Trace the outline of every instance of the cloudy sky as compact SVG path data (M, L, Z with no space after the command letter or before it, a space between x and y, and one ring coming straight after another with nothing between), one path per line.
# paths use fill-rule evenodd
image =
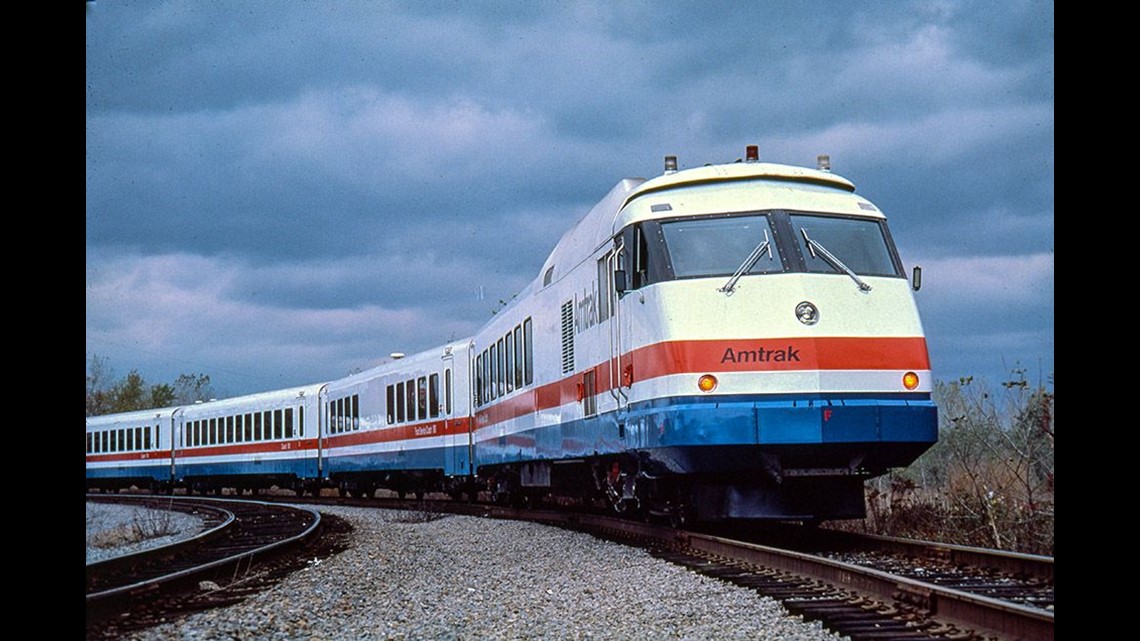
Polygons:
M665 154L678 154L682 168L737 159L746 144L759 143L763 160L811 166L819 153L886 212L905 264L925 269L918 298L938 380L970 375L998 382L1020 367L1033 382L1045 381L1054 370L1054 4L1050 1L746 2L98 2L86 4L86 363L98 355L119 375L137 368L149 382L170 382L180 373L207 373L219 395L232 395L334 378L380 363L392 351L412 352L470 334L535 276L561 234L624 176L655 177Z

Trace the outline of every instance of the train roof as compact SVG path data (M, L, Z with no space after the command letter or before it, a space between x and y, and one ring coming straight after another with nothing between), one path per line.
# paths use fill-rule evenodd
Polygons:
M182 406L183 416L192 416L204 414L211 415L236 408L256 408L265 405L271 405L290 399L301 399L306 397L317 398L324 383L314 383L314 384L294 386L283 389L261 392L240 396L214 400Z
M169 419L178 408L174 407L166 407L92 416L86 417L86 429L125 426L133 426L138 424Z
M330 390L337 389L395 372L404 372L414 368L420 364L427 364L429 369L438 365L441 358L448 354L462 354L464 349L468 347L473 338L465 338L409 355L397 355L394 359L368 369L336 380L329 383Z

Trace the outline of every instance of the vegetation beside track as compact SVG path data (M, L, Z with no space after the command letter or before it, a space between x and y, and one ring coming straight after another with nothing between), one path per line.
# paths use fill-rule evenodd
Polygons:
M1052 373L1041 383L1031 384L1024 370L1014 370L998 387L967 377L951 383L936 383L935 398L940 414L940 441L911 466L867 483L867 517L864 521L836 523L834 528L1050 556L1054 556L1054 443L1055 405Z

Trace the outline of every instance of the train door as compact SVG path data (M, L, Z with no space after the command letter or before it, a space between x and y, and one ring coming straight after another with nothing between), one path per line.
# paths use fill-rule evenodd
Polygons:
M179 460L180 454L179 450L182 445L182 440L183 434L181 416L185 409L180 407L172 412L170 420L171 422L169 434L170 460L170 482L172 487L178 481L177 466Z
M316 415L317 423L316 427L317 467L317 479L324 479L327 473L328 466L327 457L328 459L327 442L325 437L329 422L328 397L327 383L320 388L316 405Z
M441 361L438 405L443 416L448 445L445 463L445 474L452 476L468 476L472 474L473 446L471 407L469 349L454 350L450 345L444 352ZM459 351L458 360L454 351Z
M622 234L615 238L613 249L605 254L598 262L599 321L606 324L609 341L609 358L607 370L608 378L606 382L610 394L616 404L619 424L619 435L624 439L624 415L629 399L624 385L623 374L630 365L627 351L628 329L623 319L618 294L625 289L626 242Z

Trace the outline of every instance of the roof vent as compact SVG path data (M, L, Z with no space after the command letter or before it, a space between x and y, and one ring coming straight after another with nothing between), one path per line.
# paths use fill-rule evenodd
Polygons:
M831 168L830 156L826 154L821 154L817 156L817 169L821 171L826 171L830 172Z

